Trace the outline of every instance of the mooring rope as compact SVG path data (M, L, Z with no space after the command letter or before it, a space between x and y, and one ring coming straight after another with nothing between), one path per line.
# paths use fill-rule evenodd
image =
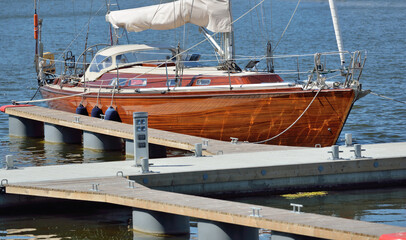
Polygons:
M282 135L283 134L296 124L307 111L310 107L314 101L317 97L320 92L321 92L322 88L320 88L315 95L312 100L301 115L287 128L278 134L272 137L265 140L260 141L256 142L250 142L255 144L264 143L270 141Z
M52 98L43 99L33 100L23 101L19 101L13 102L16 104L26 104L38 102L44 102L56 100L61 99L72 97L84 95L89 93L85 92L82 92L84 93L81 93L70 95L58 97Z
M406 104L406 102L404 101L399 100L388 97L381 94L376 93L371 91L370 93L376 96L377 96L390 100L404 104Z

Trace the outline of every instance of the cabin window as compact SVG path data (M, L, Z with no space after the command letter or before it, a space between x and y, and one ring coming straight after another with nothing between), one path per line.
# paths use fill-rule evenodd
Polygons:
M210 85L211 79L199 79L196 81L196 85L202 86L203 85Z
M167 49L151 49L147 50L142 50L130 51L120 54L116 56L116 61L117 65L125 65L130 63L143 62L150 62L163 61L163 62L172 57L172 53Z
M147 79L145 78L132 78L130 79L129 80L129 86L146 86L147 84Z
M170 79L166 82L166 86L170 86L168 87L172 86L176 86L177 81L175 80L177 79Z
M92 72L100 72L101 70L111 66L112 64L112 59L111 57L107 57L102 55L96 55L90 64L89 71Z
M127 79L128 78L119 78L118 85L118 86L122 86L126 85ZM112 86L116 85L117 83L117 78L113 78L110 82L109 85Z

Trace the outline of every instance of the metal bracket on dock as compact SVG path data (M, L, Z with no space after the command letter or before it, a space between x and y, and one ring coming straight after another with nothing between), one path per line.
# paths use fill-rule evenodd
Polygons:
M128 188L136 189L134 188L136 188L135 185L135 181L133 180L128 180L128 185L129 183Z
M118 177L120 174L122 178L123 177L124 177L123 171L117 171L116 176Z
M262 217L259 212L262 208L256 207L251 207L252 211L252 215L251 213L250 216L255 217Z
M209 144L209 140L207 139L202 139L203 143L202 145L202 149L206 150L207 149Z
M4 186L8 184L8 179L2 179L0 183L0 187L6 187Z
M101 184L96 183L98 184L92 184L92 189L89 190L93 191L98 192L100 191L99 186Z
M5 185L9 184L8 183L8 179L2 179L0 183L0 194L5 193Z
M290 206L294 207L293 208L292 212L300 214L302 212L300 211L303 206L304 205L298 204L290 203Z
M190 150L195 153L195 157L201 157L203 156L202 152L203 148L203 145L200 143L196 143L195 146L195 148Z
M366 151L366 149L362 149L361 144L354 144L354 150L350 150L350 152L354 152L354 156L356 159L363 158L365 158L362 155L362 151Z
M233 144L237 144L238 142L238 138L232 137L230 137L232 145Z
M80 116L75 116L74 119L75 124L76 123L80 123Z
M343 151L339 151L339 147L338 145L334 145L330 148L332 148L332 151L329 151L327 152L332 154L332 158L333 160L337 160L340 159L339 154L340 152L344 152Z

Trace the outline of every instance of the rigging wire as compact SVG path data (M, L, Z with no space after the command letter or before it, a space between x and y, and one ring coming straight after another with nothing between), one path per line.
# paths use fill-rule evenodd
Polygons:
M406 102L404 101L399 100L385 96L381 94L380 94L370 91L370 93L376 96L382 97L382 98L394 101L399 103L406 104Z
M43 99L34 100L26 101L17 101L14 103L19 104L23 104L39 102L45 102L61 99L73 97L78 96L84 95L89 93L85 92L81 92L81 93L69 95L58 97Z
M206 38L197 43L192 46L169 59L152 69L141 74L136 76L137 78L146 74L166 64L170 61L175 58L179 55L181 55L187 52L205 42L209 40ZM230 23L233 24L241 19L260 5L266 0L261 0L260 2L243 14L239 17ZM212 37L218 35L218 33L214 33L210 36Z
M300 116L288 127L284 130L278 134L272 137L265 140L260 141L256 142L250 142L255 144L264 143L270 141L282 135L283 134L296 124L307 111L310 107L314 101L317 97L320 92L321 92L322 89L321 86L315 95L312 100Z
M97 14L104 8L104 5L102 5L98 10L92 17L82 28L80 31L74 38L61 54L59 55L57 59L61 59L71 46L73 44L86 28Z
M294 11L292 14L292 15L287 25L281 35L281 36L273 49L273 51L277 48L279 44L287 30L290 25L291 22L293 18L296 13L298 8L301 1L302 0L298 0L298 2Z

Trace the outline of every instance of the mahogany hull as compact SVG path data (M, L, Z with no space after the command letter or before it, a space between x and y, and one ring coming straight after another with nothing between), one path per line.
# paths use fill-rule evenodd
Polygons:
M149 126L152 128L208 138L229 141L231 136L237 138L241 141L255 142L268 139L282 132L295 122L307 107L318 91L312 90L303 91L297 88L287 89L203 92L142 94L137 93L129 94L121 94L117 93L114 97L113 105L117 110L123 122L132 124L132 112L148 112L149 118ZM332 89L330 90L322 90L303 116L287 131L280 136L265 143L276 145L299 146L313 147L318 144L322 146L334 145L338 138L353 104L355 94L353 89ZM53 100L48 102L50 108L71 112L73 113L82 100L89 113L97 102L97 94L89 94L84 97L80 96L71 97L67 99ZM40 90L45 99L74 94L68 90L61 90L44 86ZM111 105L111 94L100 94L98 106L104 111Z

